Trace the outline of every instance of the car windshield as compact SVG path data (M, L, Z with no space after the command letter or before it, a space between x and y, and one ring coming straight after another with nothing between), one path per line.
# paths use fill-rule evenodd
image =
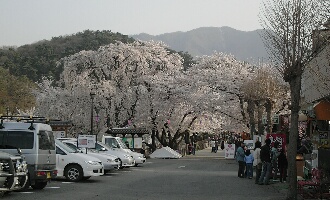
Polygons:
M127 145L124 143L122 139L118 139L120 140L118 142L121 147L121 148L126 149L128 149ZM126 141L127 141L127 140L126 139Z
M118 148L119 146L119 145L116 139L114 138L105 138L105 144L106 144L111 147L114 148Z
M108 151L108 148L111 148L107 145L102 143L103 144L97 143L95 145L95 149L98 151Z
M5 149L18 149L16 148L25 149L31 149L33 148L34 140L34 133L31 131L0 131L0 148Z
M69 153L76 153L78 152L67 145L58 140L56 140L56 145L57 145L63 149L64 150L68 152Z

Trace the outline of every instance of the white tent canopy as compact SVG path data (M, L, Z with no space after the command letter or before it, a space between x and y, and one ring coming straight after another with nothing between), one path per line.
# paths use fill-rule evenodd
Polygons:
M151 158L180 158L182 157L182 155L178 153L169 147L163 147L160 149L158 149L151 154L150 157Z

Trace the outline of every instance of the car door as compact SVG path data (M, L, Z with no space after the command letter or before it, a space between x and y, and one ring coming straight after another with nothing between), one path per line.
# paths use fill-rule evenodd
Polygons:
M56 167L58 171L59 176L64 176L64 169L66 165L67 155L67 153L59 147L56 144Z

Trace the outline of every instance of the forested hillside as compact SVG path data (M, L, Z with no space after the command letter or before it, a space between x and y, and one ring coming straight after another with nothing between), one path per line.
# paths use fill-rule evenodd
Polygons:
M98 31L85 30L72 35L66 36L53 37L50 41L44 40L28 45L24 45L17 48L4 48L0 49L0 67L8 69L10 74L16 76L26 76L34 82L40 81L43 76L50 76L58 80L58 78L63 69L59 68L56 68L56 64L59 59L79 52L83 50L97 50L100 46L120 41L127 43L134 41L134 39L130 38L126 35L123 35L119 33L114 33L108 30Z

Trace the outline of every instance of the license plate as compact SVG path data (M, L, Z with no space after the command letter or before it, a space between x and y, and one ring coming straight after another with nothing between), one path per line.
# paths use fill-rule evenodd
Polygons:
M51 176L50 172L47 172L47 178L51 178Z

